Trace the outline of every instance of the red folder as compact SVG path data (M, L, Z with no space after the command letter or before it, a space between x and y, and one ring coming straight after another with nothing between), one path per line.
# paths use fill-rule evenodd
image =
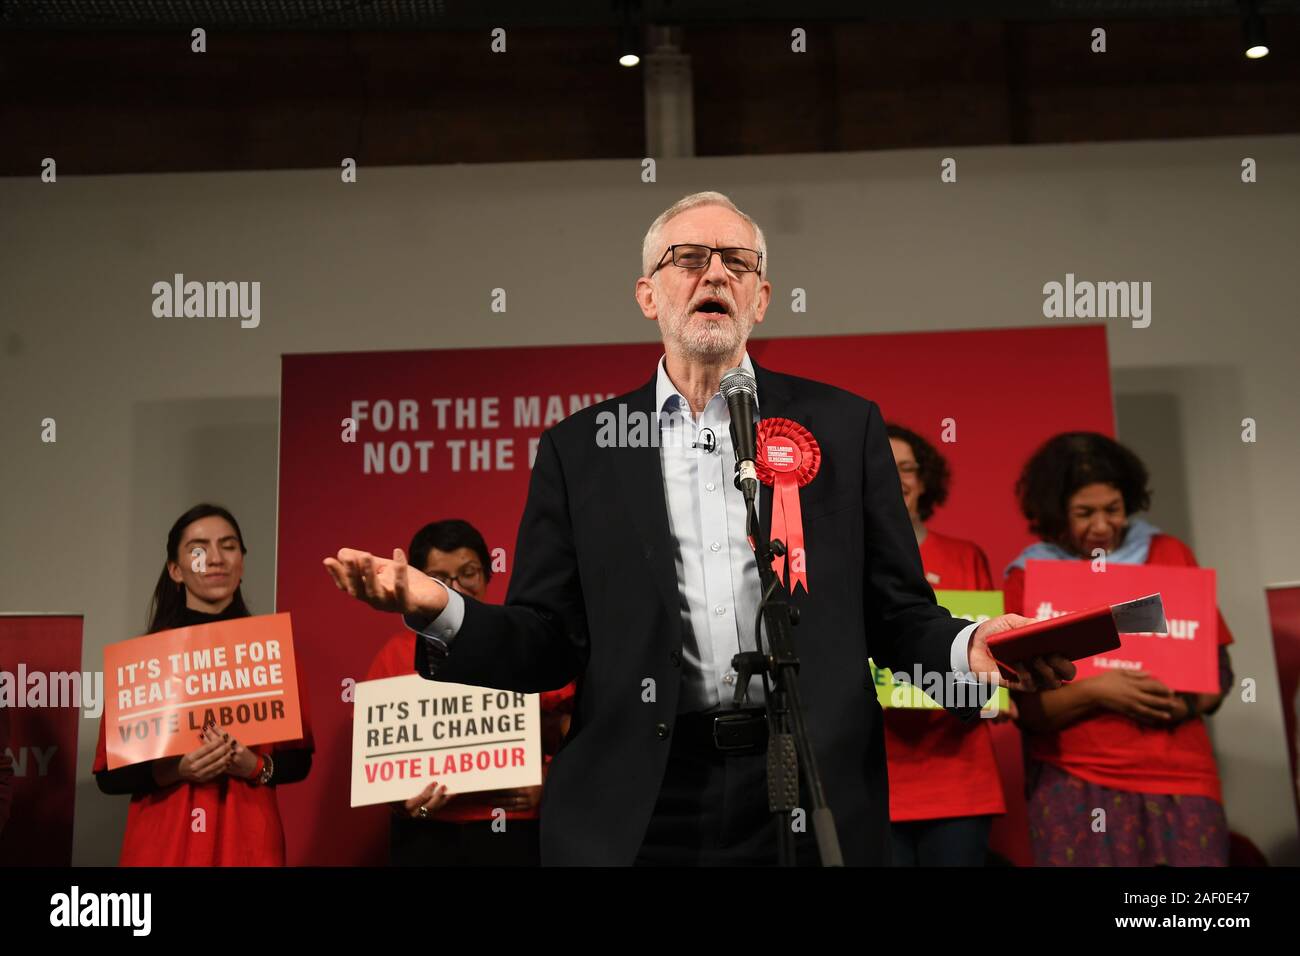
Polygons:
M1119 648L1121 643L1112 607L1107 604L1091 609L1069 613L991 635L988 639L988 647L998 664L1000 672L1010 680L1017 680L1017 674L1009 665L1052 654L1060 654L1074 661Z

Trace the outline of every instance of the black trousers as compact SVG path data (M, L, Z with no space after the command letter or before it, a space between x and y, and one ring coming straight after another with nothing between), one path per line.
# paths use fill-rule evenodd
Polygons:
M507 818L505 831L493 831L491 820L463 822L398 819L393 820L390 832L390 863L394 866L497 866L534 867L540 865L539 824L537 820L520 820Z
M674 734L664 780L636 864L670 866L770 866L779 863L774 819L767 806L766 754L724 754L687 735ZM795 832L798 865L817 865L818 857L811 831L810 808L804 805L804 832Z
M985 865L992 816L984 815L893 823L891 827L892 851L892 865L929 867L942 866L980 867Z

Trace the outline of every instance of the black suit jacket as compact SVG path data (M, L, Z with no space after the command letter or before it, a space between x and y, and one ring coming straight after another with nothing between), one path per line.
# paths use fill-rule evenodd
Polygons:
M662 782L681 685L683 620L658 447L600 448L596 416L624 404L655 419L655 378L638 390L581 411L545 432L540 439L504 606L466 600L465 617L448 656L436 664L437 679L529 692L552 689L579 680L569 736L550 766L542 809L542 858L545 865L622 865L634 862ZM895 670L947 673L952 641L965 624L937 606L923 570L881 413L875 403L830 385L755 368L761 417L789 417L809 429L823 450L819 474L801 490L809 594L800 589L791 602L800 608L800 623L793 630L809 727L847 864L882 864L888 860L888 800L882 718L866 658ZM771 488L763 486L760 510L764 534L770 528ZM432 679L424 641L417 640L416 671ZM643 702L644 679L655 679L656 701Z

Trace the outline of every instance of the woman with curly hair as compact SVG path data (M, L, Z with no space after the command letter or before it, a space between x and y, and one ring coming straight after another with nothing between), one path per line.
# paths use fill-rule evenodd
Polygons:
M1114 670L1036 695L1019 695L1019 724L1026 734L1030 829L1037 865L1227 865L1228 835L1216 762L1203 717L1216 711L1233 680L1227 649L1233 638L1220 613L1218 625L1220 693L1177 693L1145 671ZM1023 612L1025 562L1032 559L1091 560L1101 550L1108 563L1198 566L1190 547L1137 516L1150 506L1147 469L1133 452L1102 434L1075 431L1050 438L1025 464L1016 488L1022 512L1041 541L1025 549L1008 567L1004 589L1007 612ZM1098 808L1106 810L1104 831L1093 831Z

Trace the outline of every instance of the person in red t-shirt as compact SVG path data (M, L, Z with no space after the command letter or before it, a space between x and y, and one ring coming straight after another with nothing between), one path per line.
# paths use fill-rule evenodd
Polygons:
M132 794L119 862L120 866L284 866L285 840L275 786L304 780L311 767L313 748L305 685L300 669L298 675L303 738L295 741L247 747L222 730L207 724L197 736L197 747L180 757L166 757L109 770L106 751L106 719L102 719L93 770L99 790L107 794ZM154 590L148 633L250 616L241 592L245 544L236 519L226 508L202 503L190 509L171 526L166 545L166 561Z
M1020 697L1020 725L1026 732L1030 830L1037 865L1227 865L1229 838L1216 762L1202 716L1216 711L1233 680L1227 648L1233 637L1220 613L1218 621L1220 693L1177 693L1145 671L1118 670L1075 681L1058 689ZM1148 470L1134 453L1108 437L1094 433L1064 433L1049 440L1027 461L1016 487L1022 511L1042 541L1025 549L1008 567L1004 591L1007 612L1023 612L1025 561L1036 558L1091 560L1096 549L1105 550L1107 563L1197 566L1190 547L1134 515L1149 508Z
M942 710L885 709L884 722L890 801L893 866L983 866L992 816L1007 812L987 719L965 722ZM987 559L978 545L929 530L924 524L947 498L950 475L946 461L927 440L910 430L891 423L886 428L899 472L903 496L917 537L924 571L932 587L953 590L994 590Z
M435 781L412 799L392 804L393 816L390 832L390 860L393 865L408 866L536 866L540 864L539 809L542 786L453 795ZM486 543L478 530L464 520L450 519L426 525L415 534L408 550L410 564L464 594L481 600L493 573ZM541 730L544 762L549 762L566 733L572 712L574 685L540 694ZM414 674L416 632L404 630L388 640L373 659L366 680ZM493 829L493 811L499 807L507 813L505 829Z

